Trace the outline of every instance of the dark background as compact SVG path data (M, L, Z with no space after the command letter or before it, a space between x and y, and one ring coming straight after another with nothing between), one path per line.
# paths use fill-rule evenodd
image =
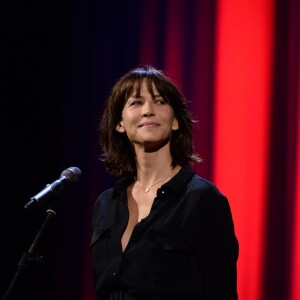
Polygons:
M138 1L129 7L122 1L69 1L18 1L1 2L1 14L2 42L1 66L2 80L1 99L2 107L1 111L2 137L2 150L1 221L1 296L7 288L17 270L17 265L23 253L28 250L46 215L47 205L27 213L23 208L30 198L38 192L47 184L57 179L64 169L73 166L79 167L83 173L82 182L59 195L56 199L57 216L46 231L36 251L40 255L44 255L44 263L37 266L30 264L17 287L16 299L76 299L80 290L79 283L83 274L78 271L83 266L82 251L88 251L88 240L91 234L90 219L93 202L100 191L114 181L105 172L98 159L100 153L97 144L97 127L103 103L113 82L124 72L136 66L137 62L134 34L132 41L123 40L129 30L134 33L138 28L124 20L130 17L136 18L134 9L138 7ZM71 274L72 278L64 278L65 274ZM94 183L89 187L91 177Z

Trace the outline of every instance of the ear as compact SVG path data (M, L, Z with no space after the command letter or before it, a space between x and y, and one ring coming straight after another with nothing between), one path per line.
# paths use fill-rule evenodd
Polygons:
M179 125L178 121L176 117L174 117L172 126L172 130L174 130L174 131L179 129Z
M116 129L117 132L124 133L125 132L125 128L123 127L123 123L121 120L117 125L115 129Z

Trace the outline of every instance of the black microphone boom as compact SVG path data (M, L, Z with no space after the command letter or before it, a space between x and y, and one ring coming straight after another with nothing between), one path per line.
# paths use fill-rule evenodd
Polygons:
M69 167L62 172L59 178L52 183L51 184L47 184L45 188L37 194L31 198L29 202L23 207L26 209L28 209L37 205L39 205L52 198L71 185L77 183L81 180L82 174L81 170L79 168L75 167Z

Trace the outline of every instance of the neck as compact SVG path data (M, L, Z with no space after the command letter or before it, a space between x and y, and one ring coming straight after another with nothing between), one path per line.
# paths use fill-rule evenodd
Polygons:
M150 191L150 189L154 189L163 184L171 178L176 172L175 168L172 167L172 158L170 154L165 152L158 153L157 151L152 153L145 153L136 156L137 166L137 174L135 183L135 187L141 189L146 193Z
M172 167L172 158L169 152L163 151L158 152L145 153L140 153L136 155L137 171L137 179L143 182L147 183L151 183L161 178L166 176L171 171Z

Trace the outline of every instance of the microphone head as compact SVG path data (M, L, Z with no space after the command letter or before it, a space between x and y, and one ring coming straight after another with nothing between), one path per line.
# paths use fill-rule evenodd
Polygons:
M64 176L66 177L70 184L71 183L76 183L80 181L82 177L82 173L80 169L77 167L70 167L66 169L61 173L61 177Z

